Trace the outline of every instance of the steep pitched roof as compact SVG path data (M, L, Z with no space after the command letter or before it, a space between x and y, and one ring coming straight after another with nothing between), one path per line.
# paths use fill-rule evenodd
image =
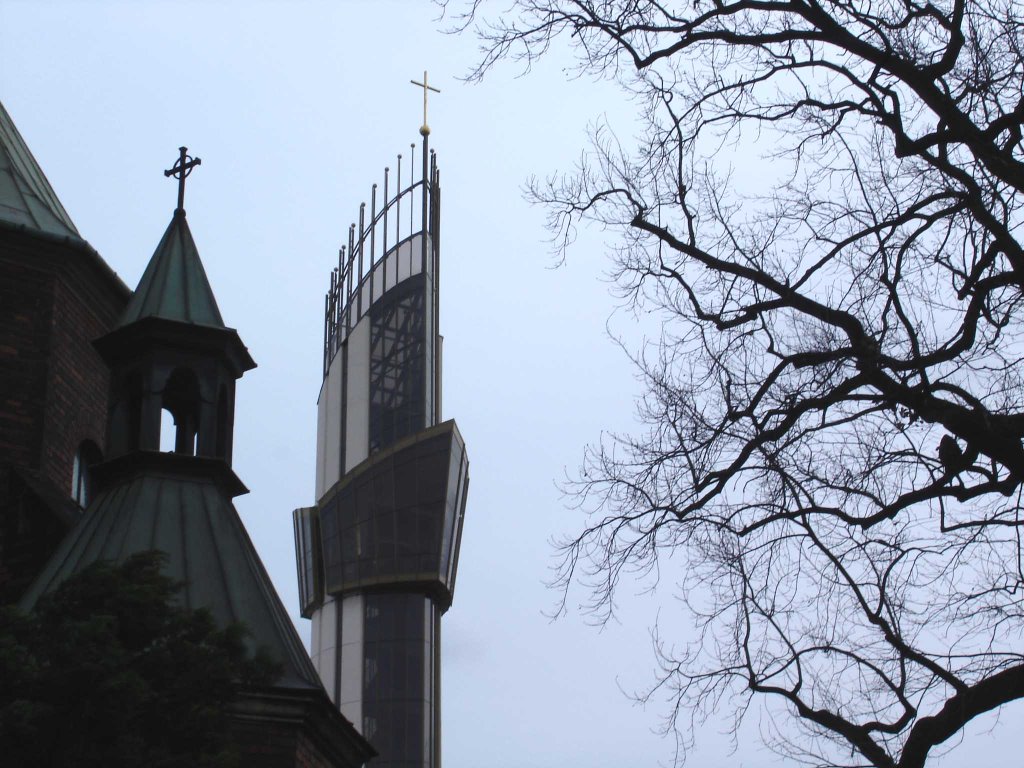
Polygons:
M155 317L187 323L223 328L224 324L183 211L177 210L157 247L119 324L125 326L146 317Z
M282 666L282 674L276 685L293 689L321 689L321 683L290 618L280 600L228 495L239 490L225 490L220 462L172 454L142 453L120 463L130 468L125 479L100 492L88 508L80 523L67 535L42 572L20 601L22 609L30 610L42 596L97 559L120 562L138 551L161 550L169 556L163 573L184 584L180 597L188 609L207 608L220 626L239 621L250 629L250 646L265 648Z
M0 220L13 224L27 226L52 235L81 238L77 230L4 107L0 102Z

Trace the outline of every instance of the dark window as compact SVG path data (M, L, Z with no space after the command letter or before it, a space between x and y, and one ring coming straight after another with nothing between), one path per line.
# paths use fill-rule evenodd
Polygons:
M372 763L380 768L396 768L407 765L431 765L433 755L424 755L424 726L429 713L428 700L430 693L424 686L429 646L425 634L428 610L432 610L423 595L382 593L366 595L364 633L364 682L363 699L364 735L370 739L380 754Z
M80 507L85 508L91 499L92 493L92 467L103 459L99 449L92 441L86 440L80 444L73 460L71 496Z
M402 447L396 452L381 454L360 471L349 476L341 487L320 508L319 518L323 540L324 591L333 594L358 587L405 582L418 583L437 582L444 590L454 588L454 570L465 502L468 464L463 445L450 431Z
M425 346L424 283L420 275L407 279L373 306L371 313L370 396L369 447L371 453L387 447L396 441L423 428L426 424L425 383Z

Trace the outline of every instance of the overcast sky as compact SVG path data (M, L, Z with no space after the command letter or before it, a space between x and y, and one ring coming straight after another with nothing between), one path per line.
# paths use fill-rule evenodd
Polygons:
M176 184L163 176L183 143L204 163L189 179L186 198L189 222L225 321L237 330L259 366L239 382L234 469L252 491L235 502L277 588L307 643L310 625L298 616L290 510L313 503L316 407L321 379L323 293L348 227L387 166L419 139L422 93L408 82L428 69L441 94L431 96L429 120L442 180L441 329L445 338L444 417L456 419L468 445L471 483L454 606L443 620L444 768L539 768L668 764L675 744L656 734L664 708L635 706L625 693L641 690L655 679L649 629L657 617L664 634L686 640L689 630L672 599L671 586L685 578L685 563L670 561L657 595L643 594L647 584L627 585L619 595L619 620L598 630L574 608L586 595L571 592L567 616L547 618L560 595L544 586L554 562L551 539L582 526L580 513L567 508L555 484L603 430L629 430L639 389L628 360L609 333L636 345L644 332L610 295L603 232L585 233L559 269L543 230L544 212L523 202L522 187L529 177L569 169L585 142L587 124L604 116L629 131L630 106L612 85L569 78L567 57L557 51L525 78L510 64L475 86L461 81L477 57L473 37L441 35L435 6L411 0L384 2L153 2L0 0L0 97L81 233L131 288L135 286L175 208ZM690 765L772 766L782 764L756 744L756 711L734 754L718 720L702 728ZM1009 765L1013 725L978 731L941 766Z

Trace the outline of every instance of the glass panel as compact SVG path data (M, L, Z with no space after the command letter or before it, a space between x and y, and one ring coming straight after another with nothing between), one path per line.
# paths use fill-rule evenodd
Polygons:
M384 583L435 581L445 583L459 507L458 488L466 462L460 444L456 456L451 456L453 433L446 430L435 436L409 445L394 455L384 453L345 483L320 512L327 576L327 588L332 594L345 589Z
M461 541L461 537L465 513L466 502L468 497L469 479L468 472L468 461L467 464L467 470L461 490L461 497L456 527L456 532L454 542L455 549L453 556L449 559L448 572L445 583L450 593L454 591L457 567Z
M294 511L293 515L300 600L303 615L308 618L310 612L322 602L323 594L320 576L320 559L319 522L316 508L302 508Z
M457 515L459 508L458 494L466 468L462 446L459 441L453 438L450 462L446 488L446 494L444 512L444 525L442 535L439 568L446 578L451 569L450 565L456 533Z
M426 331L424 319L424 295L423 280L420 276L408 279L371 308L370 401L369 436L371 453L387 447L403 437L425 427L425 353Z
M373 744L380 753L372 764L392 768L405 765L430 766L433 755L425 754L423 740L424 719L429 714L425 706L429 693L424 690L424 664L426 649L423 633L427 603L421 595L384 593L365 595L364 650L368 671L372 663L375 674L364 678L363 701L364 718L372 719L374 726Z
M341 555L339 522L338 517L338 498L334 497L320 509L320 521L323 550L324 567L328 588L332 588L341 582L341 568L342 560Z

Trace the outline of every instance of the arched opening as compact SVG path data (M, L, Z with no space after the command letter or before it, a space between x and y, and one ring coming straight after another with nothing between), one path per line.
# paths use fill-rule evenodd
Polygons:
M229 407L227 386L222 384L219 391L217 407L216 426L216 456L229 461Z
M186 455L195 455L198 438L200 399L198 379L192 370L185 368L179 368L174 370L166 382L162 396L162 407L165 413L170 415L173 425L165 428L166 416L162 416L160 445L162 450L167 450ZM174 434L173 444L165 437Z
M140 439L142 400L142 376L136 371L132 371L125 376L117 386L115 400L110 412L108 449L113 457L139 448Z
M80 507L85 508L91 499L93 482L92 477L92 467L102 461L102 455L97 445L89 440L85 440L79 445L74 458L72 472L71 495L73 499Z
M159 449L162 452L175 452L176 436L177 438L174 416L167 408L163 408L161 411Z

